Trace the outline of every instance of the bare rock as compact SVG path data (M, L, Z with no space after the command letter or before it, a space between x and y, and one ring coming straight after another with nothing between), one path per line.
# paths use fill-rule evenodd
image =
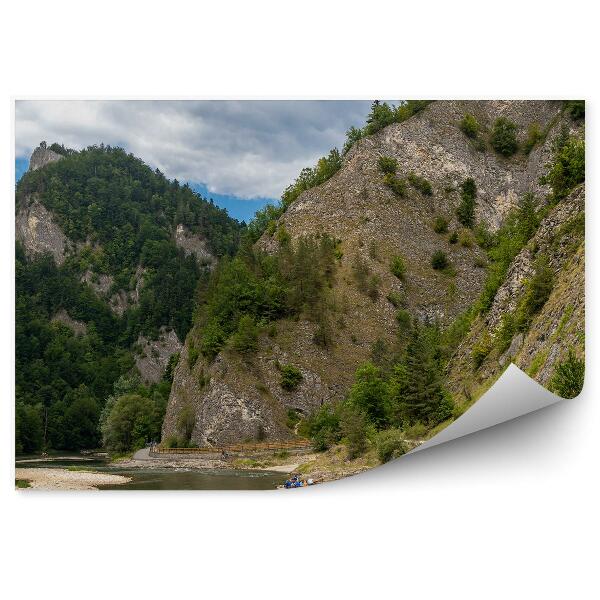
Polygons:
M136 366L143 380L148 383L156 383L161 379L171 356L181 350L182 345L175 331L171 329L167 329L162 327L157 340L152 340L140 335L137 341L137 345L139 349L135 359Z
M176 245L184 250L186 256L193 254L200 265L213 265L215 258L208 249L207 242L203 236L193 233L184 224L178 224L175 233L175 241Z
M48 164L60 160L62 156L47 147L46 142L41 142L39 147L34 150L30 158L29 167L29 171L33 171L43 167Z
M83 322L72 318L65 309L61 309L52 317L51 322L56 322L61 323L65 325L73 330L75 334L80 335L84 335L87 331L87 325Z
M67 239L61 228L54 220L51 213L35 198L27 198L25 202L19 206L16 216L15 225L16 238L23 246L26 254L30 257L47 253L51 254L58 265L62 265L65 259L68 244Z

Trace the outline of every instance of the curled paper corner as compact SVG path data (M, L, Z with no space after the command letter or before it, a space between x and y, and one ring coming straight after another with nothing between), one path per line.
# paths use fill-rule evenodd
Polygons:
M410 453L414 453L476 432L519 417L523 415L547 407L564 399L549 391L534 380L512 362L495 384L459 418L428 441L413 449Z

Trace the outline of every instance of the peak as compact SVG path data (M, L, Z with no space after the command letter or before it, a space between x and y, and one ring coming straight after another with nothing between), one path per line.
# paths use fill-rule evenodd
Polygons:
M41 141L39 146L34 150L31 156L29 166L29 171L33 171L37 169L41 168L50 163L55 162L62 158L62 155L47 147L46 141Z

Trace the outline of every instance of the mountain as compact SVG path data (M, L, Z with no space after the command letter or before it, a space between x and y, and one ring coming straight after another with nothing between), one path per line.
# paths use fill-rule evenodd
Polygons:
M257 214L235 259L222 262L200 292L194 325L187 336L175 373L161 435L168 443L210 445L250 439L286 439L299 433L339 440L349 419L332 407L351 405L375 429L422 427L422 435L430 435L464 411L513 359L544 384L550 385L559 366L583 356L583 124L578 103L551 101L438 101L407 104L394 109L376 102L365 128L351 131L342 155L335 150L312 170L305 170L284 195L282 205Z
M124 150L100 145L79 152L43 142L32 154L28 169L16 187L16 365L17 447L29 452L44 445L56 448L93 447L99 443L98 417L120 376L137 381L130 386L156 400L156 426L159 430L171 382L163 378L168 365L174 361L191 326L196 286L209 272L220 257L236 253L242 228L237 221L184 185L169 180Z

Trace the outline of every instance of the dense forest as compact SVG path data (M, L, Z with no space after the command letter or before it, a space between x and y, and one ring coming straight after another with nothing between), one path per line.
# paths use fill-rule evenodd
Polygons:
M133 380L127 391L152 400L163 411L169 391L168 373L166 383L145 387L135 377L132 347L140 334L154 339L162 326L171 327L183 341L191 325L196 287L207 275L207 269L174 243L174 230L179 223L204 237L212 254L218 257L235 254L243 227L211 202L205 200L186 186L170 180L121 149L98 145L77 153L53 143L49 148L63 156L61 160L25 174L16 187L17 211L34 196L47 208L75 248L59 267L50 255L27 257L19 243L16 249L16 393L17 451L30 452L42 448L75 449L99 446L101 439L99 416L120 377ZM144 273L138 302L129 306L121 316L111 310L106 297L120 290L128 291L135 286L135 274L140 267ZM104 298L82 280L84 273L111 276L111 288ZM86 325L83 335L52 319L61 310ZM154 418L153 438L159 437L161 418Z

